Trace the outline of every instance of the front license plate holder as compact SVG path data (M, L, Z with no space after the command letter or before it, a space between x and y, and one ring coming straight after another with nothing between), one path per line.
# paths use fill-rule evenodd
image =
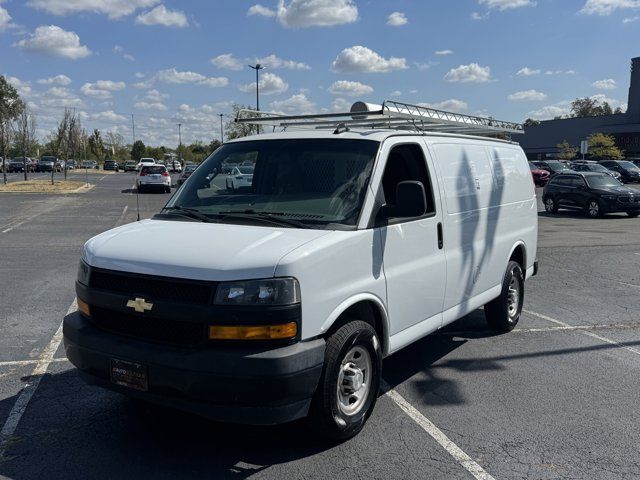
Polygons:
M148 369L146 365L126 361L112 358L110 364L110 379L111 383L125 387L141 391L148 391Z

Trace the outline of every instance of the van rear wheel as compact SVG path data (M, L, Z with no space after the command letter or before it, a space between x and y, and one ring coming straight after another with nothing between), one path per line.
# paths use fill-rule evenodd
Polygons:
M524 275L521 267L516 261L509 261L503 280L501 293L499 297L484 306L485 316L487 323L492 329L503 332L511 331L518 323L522 310L524 298Z
M344 325L328 338L325 353L324 368L310 409L309 420L316 433L331 440L345 440L352 437L361 431L376 403L381 378L382 354L379 340L375 331L370 324L357 320Z

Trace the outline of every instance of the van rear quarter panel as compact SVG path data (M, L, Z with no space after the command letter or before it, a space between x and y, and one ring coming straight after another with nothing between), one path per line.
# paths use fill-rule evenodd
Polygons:
M524 245L526 254L526 267L532 266L535 259L537 244L537 207L533 182L525 156L520 147L511 144L488 141L480 139L433 138L427 140L437 171L444 211L443 224L444 242L447 261L447 284L443 311L453 310L445 317L445 322L454 320L478 307L473 300L479 295L501 284L509 257L518 244Z

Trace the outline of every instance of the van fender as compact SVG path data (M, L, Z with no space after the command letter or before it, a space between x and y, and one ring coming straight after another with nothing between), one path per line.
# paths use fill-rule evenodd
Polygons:
M508 255L505 259L505 265L506 265L513 254L518 247L522 247L523 251L524 251L523 266L523 271L526 272L527 268L527 260L528 254L526 245L524 241L520 239L512 246L512 247Z
M389 341L389 321L387 311L384 302L377 296L371 293L359 293L341 302L330 314L321 327L320 332L322 334L326 333L339 318L344 313L351 307L361 302L370 302L374 304L378 310L382 320L383 338L381 338L383 354L385 357L388 353Z

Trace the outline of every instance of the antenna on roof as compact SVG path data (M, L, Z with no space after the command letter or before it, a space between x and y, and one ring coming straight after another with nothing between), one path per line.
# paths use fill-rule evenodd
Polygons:
M339 123L333 133L337 135L338 134L346 132L348 132L351 130L343 123Z

